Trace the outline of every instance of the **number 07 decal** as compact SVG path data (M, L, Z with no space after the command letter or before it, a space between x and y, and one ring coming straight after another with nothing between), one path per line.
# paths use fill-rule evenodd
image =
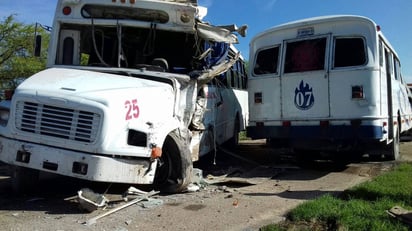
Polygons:
M295 95L294 102L296 107L301 110L307 110L311 108L314 104L315 99L313 94L313 90L312 87L310 87L308 83L305 84L302 79L299 85L300 86L295 89Z
M125 118L125 120L137 119L139 116L139 108L137 104L137 99L132 99L134 100L126 100L124 104L125 104L125 109L127 110Z

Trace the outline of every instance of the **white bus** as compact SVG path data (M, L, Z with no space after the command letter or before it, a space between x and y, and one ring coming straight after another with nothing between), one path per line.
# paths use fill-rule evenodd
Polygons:
M371 20L361 16L337 15L312 18L288 23L271 28L255 36L250 42L250 73L248 82L250 119L246 134L254 139L265 138L274 143L283 145L298 150L312 150L321 152L348 153L383 155L390 159L399 159L399 136L411 128L411 101L409 89L402 78L400 61L395 51L383 34L380 27Z
M244 35L246 28L233 25L217 27L202 21L208 10L198 5L196 0L114 0L110 1L92 0L58 0L49 47L47 69L32 76L17 87L12 98L10 106L0 106L0 160L14 166L13 185L16 191L24 191L34 184L40 172L49 172L92 181L137 184L152 184L160 190L172 192L184 191L190 182L193 161L224 143L236 144L239 131L244 130L248 119L248 100L246 86L247 77L243 59L233 45L238 42L237 35Z

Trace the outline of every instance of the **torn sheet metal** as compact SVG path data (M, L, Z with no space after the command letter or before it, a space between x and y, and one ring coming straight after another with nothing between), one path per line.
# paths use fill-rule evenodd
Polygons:
M225 28L210 25L206 23L198 22L196 25L196 29L199 36L200 37L206 40L216 42L223 42L231 44L235 44L239 43L237 36L234 34L229 30Z
M204 71L195 71L191 73L190 74L191 77L196 78L198 82L198 86L201 86L206 83L210 81L215 77L225 72L234 65L234 64L239 58L241 53L237 53L236 56L230 59L225 62L223 62Z
M105 207L109 201L104 195L96 193L91 190L87 188L84 188L78 191L78 198L79 204L81 209L91 212L99 208Z
M112 209L104 213L90 219L83 223L84 225L89 226L94 224L98 221L97 220L116 212L127 207L128 207L141 201L148 200L149 198L150 197L159 193L159 191L152 191L145 193L130 201L118 207Z

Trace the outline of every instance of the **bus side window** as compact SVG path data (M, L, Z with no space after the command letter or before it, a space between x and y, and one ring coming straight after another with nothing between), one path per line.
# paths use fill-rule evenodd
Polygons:
M231 77L231 73L229 69L228 71L227 71L221 75L221 78L219 78L224 86L227 87L229 86L228 79L229 81Z
M241 65L241 89L246 89L247 87L247 74L245 66L242 62Z
M400 76L400 64L399 60L395 57L394 58L394 75L396 80L400 80L402 83L402 80Z
M262 50L258 52L256 59L256 62L253 69L253 73L256 75L269 74L274 74L278 73L278 69L279 51L279 46L278 46Z
M360 66L365 65L367 61L366 54L366 49L364 39L360 38L336 38L335 41L334 65L334 68L341 67Z
M236 75L233 69L231 69L227 71L230 72L230 86L228 87L232 88L236 88Z
M236 62L231 69L232 75L232 87L235 88L240 88L240 72L239 74L240 69L239 66L239 62Z
M383 42L381 41L379 41L379 62L381 67L383 67L384 63L383 52Z
M391 52L386 48L384 48L385 56L386 72L387 76L392 76L390 77L395 78L395 76L393 76L393 65L392 61L393 61Z

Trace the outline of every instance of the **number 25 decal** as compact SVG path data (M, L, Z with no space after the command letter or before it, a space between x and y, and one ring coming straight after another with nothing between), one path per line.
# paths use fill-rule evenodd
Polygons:
M134 100L126 100L125 103L125 107L127 110L125 118L125 120L130 120L134 118L135 119L139 117L139 108L137 104L137 99L132 99Z

